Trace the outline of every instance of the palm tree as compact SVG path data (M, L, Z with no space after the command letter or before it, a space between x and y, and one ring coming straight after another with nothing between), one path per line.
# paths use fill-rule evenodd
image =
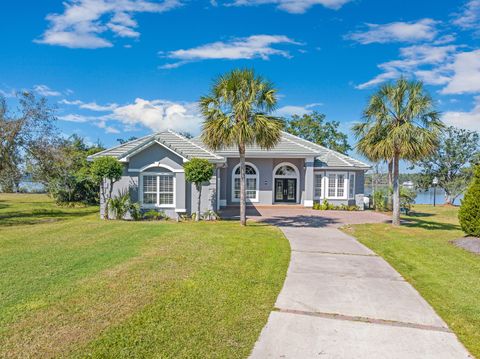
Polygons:
M364 122L354 125L353 130L358 140L357 150L368 158L374 160L380 160L393 161L393 225L400 225L400 198L399 175L399 160L416 161L429 155L437 148L439 136L444 126L439 117L439 113L435 109L432 99L424 88L422 82L408 80L401 78L395 82L383 85L377 92L372 95L364 112Z
M270 115L274 110L277 102L276 91L272 83L255 74L253 70L243 69L236 69L216 79L212 87L209 95L201 97L200 106L204 119L201 138L206 145L214 151L225 147L236 146L239 152L240 164L240 219L242 225L246 225L245 161L246 146L256 144L265 149L269 149L275 146L280 140L283 121Z

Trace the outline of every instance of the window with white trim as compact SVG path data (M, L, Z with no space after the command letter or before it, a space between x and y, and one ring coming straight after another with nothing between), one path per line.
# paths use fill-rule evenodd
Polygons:
M160 173L158 174L144 174L142 177L142 186L143 204L148 205L152 205L162 207L168 207L174 205L174 178L173 174L165 173Z
M257 185L258 187L258 175L256 170L253 166L246 164L245 172L246 182L245 181L246 187L246 199L255 201L258 200L257 194L258 192ZM233 190L233 200L240 200L240 165L235 170L233 179L234 183Z
M345 194L346 189L345 186L346 182L346 178L345 174L341 173L329 173L327 177L328 179L328 191L327 193L329 198L346 198L346 192Z
M322 185L323 179L323 175L321 174L315 174L315 178L314 197L317 198L323 198Z
M355 192L355 174L353 173L352 172L349 176L349 198L354 198Z

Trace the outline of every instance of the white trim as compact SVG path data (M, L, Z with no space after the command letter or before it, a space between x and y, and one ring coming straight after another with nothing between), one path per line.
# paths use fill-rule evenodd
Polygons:
M120 159L121 161L123 160L127 160L131 157L147 148L156 143L157 144L163 147L173 153L182 158L183 162L188 162L189 160L185 157L171 148L162 143L155 139L151 139L153 140L150 142L146 143Z
M177 209L176 207L175 212L178 213L187 212L187 210L185 209Z
M290 162L281 162L275 166L272 172L273 181L272 188L272 198L274 203L276 202L280 202L281 204L281 201L276 201L275 196L275 179L278 178L287 178L296 179L296 199L295 203L299 203L300 197L300 173L298 169L295 165ZM283 166L289 166L293 168L295 172L295 176L276 175L276 171Z
M325 189L326 179L325 172L323 171L319 172L314 172L313 189L313 197L314 199L323 200L325 197ZM321 176L321 187L320 196L316 196L316 176Z
M312 200L304 200L304 207L313 207L314 201Z
M151 163L153 164L146 165L139 169L135 168L131 168L127 170L129 171L132 172L142 172L146 170L147 169L154 167L164 168L174 173L183 173L184 171L184 169L176 169L168 165L160 163L158 160L157 162Z
M142 208L162 208L160 209L167 208L176 208L176 177L174 173L160 172L161 173L155 172L144 172L139 175L139 201ZM158 204L159 195L159 184L158 177L160 176L169 176L173 177L173 204L163 205ZM154 204L145 204L143 201L143 176L153 176L157 177L156 184L156 188L157 202Z
M246 175L245 178L256 178L256 197L253 199L248 199L247 197L246 201L249 202L255 203L259 202L259 171L258 169L253 163L249 162L245 162L245 165L249 165L255 169L256 175ZM240 202L240 199L235 198L235 178L240 177L240 175L236 175L235 173L236 169L240 167L240 163L235 166L234 167L231 174L231 198L232 202Z

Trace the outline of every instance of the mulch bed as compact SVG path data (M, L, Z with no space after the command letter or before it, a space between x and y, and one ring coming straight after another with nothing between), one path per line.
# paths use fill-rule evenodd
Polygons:
M452 243L456 246L466 250L475 254L480 255L480 238L474 237L463 237L452 241Z

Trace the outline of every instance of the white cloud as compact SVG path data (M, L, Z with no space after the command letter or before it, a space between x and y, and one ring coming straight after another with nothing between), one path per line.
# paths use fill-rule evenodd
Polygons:
M87 103L84 102L79 100L74 100L72 101L64 99L59 102L59 103L69 105L73 105L77 106L82 109L86 109L88 110L102 112L111 111L119 106L115 103L111 103L106 105L100 105L95 102L91 102Z
M437 33L436 26L437 22L431 19L426 18L413 22L395 22L384 24L366 24L368 28L366 31L353 33L346 36L347 38L358 42L362 44L380 43L399 42L414 42L434 39Z
M37 93L42 96L48 97L52 97L61 96L61 93L57 91L50 89L48 86L44 85L35 85L33 88L33 90Z
M402 75L407 76L415 76L428 84L435 85L445 84L449 82L451 77L451 65L454 60L458 46L452 45L439 46L425 45L415 45L400 49L400 59L390 61L377 65L383 72L370 80L355 87L359 89L363 89L397 78Z
M459 13L454 14L454 18L453 23L463 29L473 29L478 31L479 27L480 19L480 0L471 0L467 1Z
M470 51L457 54L454 63L450 66L453 72L453 76L446 87L441 92L444 94L456 94L480 92L480 50Z
M169 52L164 56L168 58L180 60L176 62L163 65L162 68L168 69L177 67L189 62L198 61L209 59L226 59L231 60L260 58L266 60L275 55L289 58L291 54L287 51L271 47L275 44L288 44L299 45L301 44L283 35L254 35L244 38L236 38L226 42L216 42L203 45L189 49L181 49Z
M311 103L313 104L308 104L303 106L299 106L289 105L278 108L275 112L275 116L284 117L290 117L293 115L297 115L301 116L305 114L311 113L315 107L318 107L323 105L320 103Z
M58 119L64 121L70 122L83 123L87 122L93 118L86 116L78 114L66 114L68 115L59 116Z
M154 131L159 131L169 129L177 131L187 131L191 133L198 133L202 120L197 108L196 103L177 103L165 100L148 100L137 98L134 103L116 108L108 117L116 120L128 126L142 125Z
M316 5L321 5L327 8L336 10L340 8L344 5L353 0L235 0L232 5L237 6L255 6L268 4L272 4L276 5L278 9L291 13L298 14L304 13L312 7Z
M140 35L136 29L138 25L132 17L134 13L148 12L153 13L161 13L180 6L180 0L165 0L161 2L155 2L148 0L70 0L64 3L65 9L62 14L49 14L46 18L50 23L48 28L40 39L34 41L45 44L63 46L71 48L100 48L113 46L111 41L101 36L109 30L116 36L134 38Z
M449 111L444 113L442 118L444 122L448 125L475 131L480 131L480 96L475 97L475 102L474 106L472 110L467 112L457 111Z

